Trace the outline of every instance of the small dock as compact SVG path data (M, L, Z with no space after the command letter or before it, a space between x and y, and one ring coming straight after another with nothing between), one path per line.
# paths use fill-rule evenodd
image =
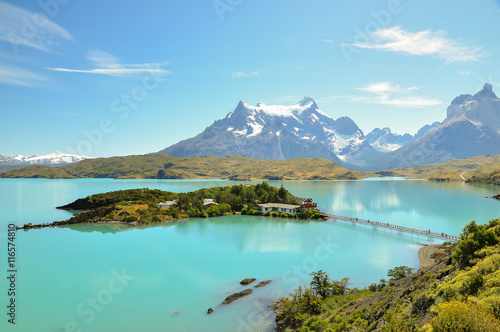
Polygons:
M455 242L460 240L460 237L447 234L443 233L437 233L430 230L422 230L401 226L388 223L384 223L380 222L361 219L337 215L323 213L322 216L329 220L350 222L354 225L357 224L368 225L372 226L374 230L379 228L392 230L397 232L400 234L406 233L407 234L423 236L430 238L432 238Z

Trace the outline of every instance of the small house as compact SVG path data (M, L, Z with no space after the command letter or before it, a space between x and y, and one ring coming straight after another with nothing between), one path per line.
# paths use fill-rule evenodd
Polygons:
M205 210L209 208L214 205L220 205L217 203L212 199L204 199L203 202L203 209L205 209Z
M258 204L257 209L260 213L273 212L292 214L296 214L299 212L300 206L298 205L285 204L277 203L270 203L266 204Z
M177 206L177 200L172 200L174 201L169 201L161 202L157 204L157 208L162 209L169 209L174 207Z

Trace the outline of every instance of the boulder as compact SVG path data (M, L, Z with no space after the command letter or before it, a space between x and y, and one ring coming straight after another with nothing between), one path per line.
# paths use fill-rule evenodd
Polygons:
M254 287L257 288L264 287L265 286L271 282L271 280L265 280L267 281L262 281L257 285Z
M257 279L254 278L247 278L243 280L239 283L242 285L248 285L252 283Z
M229 304L238 299L246 296L252 294L253 291L250 289L245 289L245 290L233 294L227 297L226 298L222 303L223 304Z

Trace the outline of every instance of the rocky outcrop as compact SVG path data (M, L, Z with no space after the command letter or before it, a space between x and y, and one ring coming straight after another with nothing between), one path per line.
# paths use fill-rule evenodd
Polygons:
M254 287L257 288L264 287L265 286L271 282L271 280L265 280L267 281L262 281L257 285Z
M229 304L236 300L249 295L252 294L253 291L250 289L245 289L245 290L233 294L227 297L226 298L222 303L223 304Z
M252 283L257 279L254 278L247 278L243 280L239 283L242 285L248 285Z

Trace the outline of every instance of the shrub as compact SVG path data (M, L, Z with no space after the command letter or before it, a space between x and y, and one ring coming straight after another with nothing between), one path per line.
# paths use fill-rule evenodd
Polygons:
M244 207L244 208L241 209L241 213L242 215L246 215L248 213L248 209Z
M277 212L275 211L271 213L271 216L274 217L279 217L280 214Z
M138 220L138 218L134 216L129 216L124 220L129 223L131 222L134 222Z
M152 221L155 222L160 222L161 221L160 217L159 217L155 215L155 216L152 217Z
M434 298L428 296L424 294L416 298L412 305L412 309L411 311L412 315L421 316L425 315L430 307L434 304L435 301Z
M438 315L430 323L434 332L468 331L473 332L478 331L496 331L500 330L500 321L487 309L479 305L471 303L467 303L459 301L454 301L450 302L445 302L438 305L437 308Z
M288 214L286 213L282 213L281 212L280 217L287 218L288 218Z
M483 276L479 274L475 274L465 281L461 287L460 286L459 292L463 295L467 296L471 295L472 296L476 296L480 288L484 286L484 281Z
M266 216L270 216L272 214L270 212L266 212L262 215Z

